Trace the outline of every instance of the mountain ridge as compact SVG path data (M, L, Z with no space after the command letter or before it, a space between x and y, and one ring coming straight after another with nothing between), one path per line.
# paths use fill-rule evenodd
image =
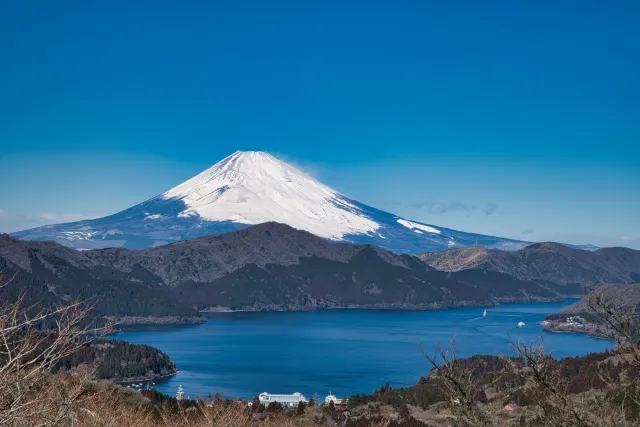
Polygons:
M602 248L595 250L583 250L552 242L542 242L530 245L522 249L510 252L483 248L464 248L435 253L421 254L419 258L434 268L444 271L453 272L472 271L470 270L503 272L519 279L550 286L555 289L572 287L577 295L597 285L613 283L632 283L640 280L640 251L624 247Z
M465 232L409 220L358 202L327 186L271 155L261 152L235 152L201 173L161 194L129 208L106 217L69 223L45 226L13 233L15 237L27 240L51 240L76 249L97 249L111 247L142 249L211 234L218 234L269 221L281 222L326 238L360 244L373 244L398 253L418 254L458 247L477 246L515 250L526 246L529 242Z
M0 236L0 259L6 267L21 274L13 293L27 290L33 300L41 299L55 304L67 298L100 298L99 314L121 319L138 318L134 323L144 322L144 316L197 316L196 310L224 309L239 310L301 310L350 307L371 308L431 309L481 305L490 306L502 301L532 301L561 299L560 294L541 285L492 272L479 277L465 273L449 273L436 270L414 256L397 254L375 246L332 241L286 225L270 222L219 235L213 235L142 250L115 248L86 251L78 251L50 242L21 241L9 236Z

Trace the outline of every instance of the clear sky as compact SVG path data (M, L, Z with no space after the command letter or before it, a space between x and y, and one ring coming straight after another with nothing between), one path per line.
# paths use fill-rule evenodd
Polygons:
M265 150L294 163L354 199L409 218L451 228L523 239L640 247L640 2L634 0L476 1L160 1L5 1L0 3L0 231L13 231L42 224L109 214L159 194L237 150Z

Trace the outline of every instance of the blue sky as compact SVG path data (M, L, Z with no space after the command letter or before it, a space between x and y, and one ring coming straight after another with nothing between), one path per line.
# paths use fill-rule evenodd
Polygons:
M113 1L7 2L0 3L0 209L0 231L12 231L47 223L109 214L156 195L204 169L235 150L265 150L294 163L349 196L382 209L436 225L515 238L640 247L640 14L639 1L421 1L225 2Z

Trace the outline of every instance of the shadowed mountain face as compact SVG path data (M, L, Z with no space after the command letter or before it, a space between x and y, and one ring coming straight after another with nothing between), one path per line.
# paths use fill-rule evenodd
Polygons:
M609 306L620 308L623 310L630 309L635 313L640 313L640 283L634 284L615 284L602 286L592 291L577 302L563 309L560 313L561 315L574 314L584 314L593 312L589 301L597 297L601 301Z
M523 301L558 298L559 294L541 285L497 272L489 272L478 278L468 272L453 273L437 271L416 257L396 254L374 246L334 242L279 223L266 223L229 233L199 238L143 250L111 249L78 251L50 242L21 241L5 235L0 238L0 258L5 274L17 273L19 279L12 284L12 292L26 291L32 300L51 304L70 299L94 299L99 314L119 317L136 316L195 316L192 306L201 309L218 308L272 310L292 310L335 307L365 307L423 309L466 305L493 304L498 301Z
M514 250L523 247L528 243L514 240L458 231L408 220L366 205L351 199L287 164L264 152L236 152L194 177L156 197L107 217L70 223L45 226L12 234L17 238L40 241L50 240L76 249L96 249L114 247L141 249L178 241L245 228L252 225L275 221L333 240L362 244L373 244L398 253L416 254L459 247L476 246Z
M420 259L438 270L454 272L503 272L517 279L538 283L565 294L583 293L584 288L588 289L600 284L615 283L632 283L640 280L640 251L626 248L604 248L591 251L577 249L554 243L546 243L532 244L521 250L510 252L480 248L466 248L420 255Z
M2 276L0 284L5 284L0 291L0 300L12 302L23 296L23 308L31 307L34 311L75 301L81 301L92 307L91 317L113 317L121 320L127 317L146 317L151 316L155 319L146 322L185 323L200 322L204 320L198 312L188 305L176 301L164 292L163 285L159 279L140 267L136 267L127 272L116 270L108 266L93 262L80 252L49 242L27 242L14 239L6 235L0 235L0 272Z

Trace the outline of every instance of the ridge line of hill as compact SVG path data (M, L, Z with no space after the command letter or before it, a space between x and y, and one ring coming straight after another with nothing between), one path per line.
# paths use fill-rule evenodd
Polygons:
M640 251L623 248L607 248L591 252L550 243L535 244L515 252L468 248L418 256L400 255L372 245L360 245L328 240L283 224L269 222L223 234L206 236L147 249L135 250L114 248L88 251L77 251L52 242L21 241L7 235L0 235L0 272L16 278L1 296L6 299L24 292L29 303L53 305L75 299L95 301L94 314L99 317L110 317L122 323L192 323L205 321L199 311L240 310L307 310L329 308L392 308L421 310L467 306L489 306L504 302L556 301L570 295L580 295L593 286L610 282L629 282L640 275Z

